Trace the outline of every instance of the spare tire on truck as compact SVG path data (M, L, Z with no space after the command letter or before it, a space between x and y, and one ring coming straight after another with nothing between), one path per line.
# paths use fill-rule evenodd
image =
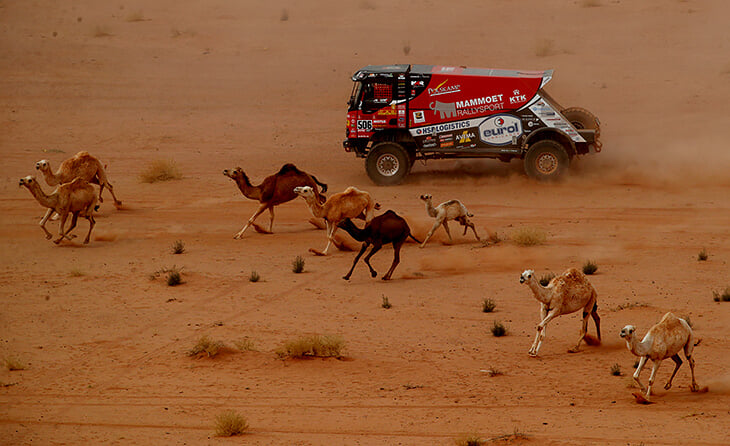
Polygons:
M370 151L366 159L366 171L371 180L378 185L396 185L401 183L409 173L412 164L409 156L405 149L398 143L390 142L382 142L375 145Z
M531 145L526 154L524 160L524 168L527 175L540 181L554 181L561 177L568 169L570 164L570 158L566 150L559 142L552 140L540 140Z

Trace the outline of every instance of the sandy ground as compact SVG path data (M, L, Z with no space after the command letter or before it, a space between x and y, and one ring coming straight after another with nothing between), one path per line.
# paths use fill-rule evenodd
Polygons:
M0 322L0 356L25 362L25 371L0 370L0 444L148 444L447 445L468 432L490 439L519 432L529 437L498 441L535 444L727 444L730 426L730 304L713 302L712 293L729 287L730 158L727 105L730 101L730 7L724 0L386 2L378 0L292 2L0 1ZM415 63L557 70L548 91L565 105L587 107L602 119L604 151L575 161L570 178L559 184L539 184L525 178L519 162L476 161L419 163L404 185L376 188L365 175L363 162L341 150L351 73L365 64ZM484 246L459 233L450 246L440 231L423 251L407 243L392 282L371 278L361 263L348 283L342 279L355 253L313 257L307 249L324 247L326 235L308 224L309 213L301 199L278 207L273 236L248 231L241 241L232 238L256 208L221 171L241 165L256 183L288 161L314 174L335 192L352 185L368 190L384 207L408 217L415 234L422 238L430 224L417 195L430 192L438 202L457 197L471 209L480 234L497 233L503 242ZM106 194L90 244L47 242L37 224L44 211L18 183L44 157L55 166L81 149L102 159L124 209L115 210ZM579 315L562 316L552 323L538 359L527 355L538 319L538 303L518 280L523 269L558 273L591 259L600 266L591 280L598 294L604 344L568 354L578 335ZM625 324L634 324L642 334L667 311L689 316L702 343L695 350L697 378L709 393L689 393L689 367L682 366L670 391L662 388L673 367L670 360L659 370L653 406L636 405L629 386L635 360L617 334ZM279 360L274 352L285 341L312 334L337 334L345 340L344 359ZM231 353L212 359L191 359L185 354L203 334L232 346L247 337L257 351ZM252 426L244 437L215 438L212 420L226 408L240 412ZM150 185L139 182L140 171L159 159L176 161L184 179ZM511 232L528 226L547 233L545 245L523 248L510 241ZM150 274L174 266L182 268L184 284L173 288ZM390 265L392 250L387 247L372 260L381 275ZM498 339L489 333L494 320L506 324L509 335ZM297 255L305 257L305 274L293 274L290 265ZM498 304L493 314L480 311L486 297ZM170 252L176 239L186 243L183 255ZM710 255L706 262L696 260L702 248ZM248 282L254 269L263 280ZM610 375L616 363L624 376ZM393 308L380 307L384 296Z

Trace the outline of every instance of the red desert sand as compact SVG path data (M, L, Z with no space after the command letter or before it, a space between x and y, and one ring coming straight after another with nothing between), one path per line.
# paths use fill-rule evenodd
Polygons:
M724 0L387 2L380 0L285 2L76 1L0 2L0 154L0 356L7 366L0 370L0 444L230 444L215 436L215 416L233 409L251 426L236 445L452 445L469 435L518 444L627 445L727 444L730 427L730 303L712 301L730 284L730 153L727 105L730 101L730 4ZM402 186L376 188L368 178L362 161L342 150L351 73L367 64L413 63L556 71L547 90L565 106L584 106L601 118L603 151L574 160L569 178L553 185L527 180L519 161L473 160L417 163ZM233 238L260 204L244 197L222 170L240 165L255 185L289 162L329 185L328 195L352 186L369 192L377 202L407 218L414 235L421 240L433 223L418 196L429 193L439 202L457 198L469 208L478 233L493 236L484 244L452 223L453 244L439 228L424 249L406 242L391 282L380 280L393 259L390 245L372 260L377 279L359 262L349 282L342 279L357 253L332 250L327 257L312 256L307 249L322 247L326 235L308 223L311 215L302 198L277 206L273 235L247 231L239 241ZM124 208L103 201L89 245L78 238L54 246L37 225L45 211L17 181L28 174L43 180L34 163L46 158L54 167L83 149L100 159ZM674 364L660 368L649 406L637 404L630 386L635 359L617 334L628 323L644 333L668 311L689 317L702 343L694 350L697 380L708 392L691 393L688 364L681 366L671 390L663 390ZM541 275L583 265L588 259L597 263L598 272L589 278L597 292L603 342L570 355L580 328L580 313L553 320L537 358L527 356L541 314L537 300L518 280L525 268ZM345 343L339 359L280 359L276 352L284 343L313 335L338 335ZM144 184L139 174L159 160L174 162L182 179ZM187 355L202 336L229 346L217 357ZM509 238L526 227L546 233L543 245L519 246ZM164 271L181 270L182 285L168 286ZM507 336L493 337L490 330L496 320L507 328ZM301 275L291 271L297 255L306 261ZM493 313L481 312L485 298L497 303ZM84 235L88 223L81 218L74 233ZM185 244L183 254L172 254L177 240ZM256 222L268 229L266 211Z

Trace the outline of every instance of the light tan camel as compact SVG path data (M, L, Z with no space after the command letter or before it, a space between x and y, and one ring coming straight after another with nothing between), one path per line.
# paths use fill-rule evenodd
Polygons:
M627 347L631 353L640 357L639 364L633 376L634 381L639 385L642 391L646 390L646 398L651 396L651 388L654 382L658 368L664 359L671 358L675 363L675 368L664 388L668 391L672 385L672 381L683 362L678 355L682 348L690 366L692 380L690 390L695 393L700 390L696 382L694 370L695 362L692 356L693 350L701 341L694 334L686 320L677 317L669 311L663 317L660 322L649 329L643 340L639 342L635 327L631 325L624 326L619 335L625 339ZM649 385L645 388L638 378L645 364L647 359L651 359L653 363L652 371L649 380Z
M541 321L537 327L536 337L528 353L532 357L536 356L545 337L545 327L553 318L565 314L570 314L583 308L582 325L578 342L569 352L574 353L579 351L580 343L586 338L587 332L588 316L591 315L596 326L598 340L601 340L600 327L600 318L597 312L597 293L583 273L574 268L570 268L561 275L553 278L546 287L542 286L536 278L533 270L525 270L520 277L520 283L526 283L540 303Z
M451 243L452 239L448 225L448 221L454 220L460 223L464 228L464 236L469 228L471 228L477 240L481 240L476 232L474 225L468 218L474 215L469 213L466 207L458 200L451 200L441 203L435 208L432 203L432 195L420 195L420 199L424 201L426 206L426 210L429 216L434 217L436 220L433 226L427 234L423 242L419 247L423 248L438 227L442 224L447 234Z
M116 198L113 190L113 186L109 183L102 163L96 158L85 151L81 151L72 157L62 162L55 174L52 170L48 160L41 160L36 163L36 169L41 171L48 185L53 186L70 182L79 177L90 183L100 185L99 202L103 202L102 193L104 187L107 187L113 198L115 207L119 209L123 203Z
M294 188L294 192L305 200L313 216L319 218L323 218L326 224L327 238L327 244L323 252L318 251L312 248L309 251L317 255L327 255L330 245L335 242L334 236L338 228L339 223L348 218L359 218L364 219L368 224L373 218L375 209L380 208L367 192L358 190L354 187L349 187L340 193L334 194L328 198L324 204L319 203L316 199L313 189L308 186Z
M257 232L266 233L272 233L274 218L274 206L290 201L298 197L293 191L296 186L311 186L319 202L324 202L325 198L317 190L317 184L321 187L323 194L327 189L327 185L318 181L314 176L300 170L295 165L287 163L276 173L265 178L259 186L253 186L244 172L240 167L231 170L225 169L222 174L234 180L242 193L245 197L259 201L261 205L240 231L233 238L240 239L249 226L253 226ZM265 230L253 221L268 208L270 215L269 229Z
M89 242L91 232L95 224L93 213L97 206L97 198L94 188L85 179L77 178L69 183L65 183L59 186L49 195L45 194L35 178L31 176L27 176L19 180L19 186L25 186L39 203L49 209L39 224L49 240L53 235L45 228L45 224L54 211L60 216L59 235L57 239L52 241L57 244L64 238L71 240L76 235L69 235L76 225L79 216L86 218L90 225L84 244ZM69 213L73 214L69 230L63 231Z

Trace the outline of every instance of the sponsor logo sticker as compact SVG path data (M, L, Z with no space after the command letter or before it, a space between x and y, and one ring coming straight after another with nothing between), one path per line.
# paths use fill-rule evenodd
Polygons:
M425 122L425 115L424 111L420 110L422 111L414 111L413 114L413 122L416 123L421 123Z
M488 118L479 125L479 136L482 141L491 145L505 145L511 143L514 138L518 137L523 134L521 120L514 116L505 114L501 114Z
M460 84L452 85L447 85L449 79L446 79L440 84L434 88L429 88L428 91L429 96L436 96L458 92L460 92Z
M371 131L373 127L373 121L371 120L358 120L357 123L357 130L362 131Z

